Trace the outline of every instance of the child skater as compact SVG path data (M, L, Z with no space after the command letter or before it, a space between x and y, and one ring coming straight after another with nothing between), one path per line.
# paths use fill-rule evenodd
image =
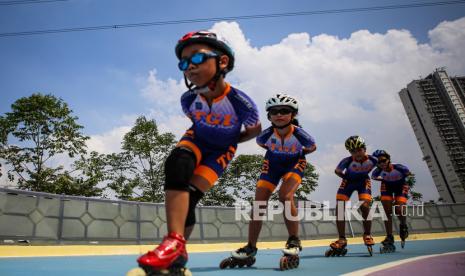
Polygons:
M350 152L351 156L344 158L339 164L335 170L335 174L342 178L342 182L338 190L336 198L337 199L336 214L337 218L336 222L339 235L339 239L330 244L330 249L326 251L325 256L344 256L347 252L347 241L345 235L345 202L350 200L351 195L354 191L358 192L359 201L363 202L360 207L362 212L364 233L363 240L368 249L370 256L372 256L372 247L374 243L371 233L371 221L367 219L369 212L369 207L372 199L371 192L371 183L369 174L377 164L376 158L366 153L366 144L362 137L358 136L350 136L345 142L345 148Z
M373 154L378 160L377 168L373 171L372 176L373 180L381 181L381 201L385 212L387 216L387 221L385 221L386 237L382 243L380 250L381 253L389 253L395 251L394 238L392 234L392 216L393 210L395 215L399 218L400 222L399 229L401 241L401 247L404 248L405 240L408 236L408 228L406 222L406 217L403 212L408 199L409 187L407 183L407 178L410 177L411 173L407 167L401 164L395 164L391 163L391 155L384 150L376 150ZM395 204L395 208L393 209L393 201Z
M285 222L289 235L280 263L281 270L296 268L299 262L298 254L302 249L298 233L299 227L299 221L289 219L284 215L289 212L294 218L298 215L294 200L294 195L300 184L306 167L306 160L305 155L315 151L316 147L313 137L301 128L296 118L299 110L297 99L285 94L276 94L266 102L266 110L272 126L263 131L257 138L258 145L266 149L262 172L257 183L255 201L268 201L278 184L282 181L279 191L279 199L284 205L285 210L283 214ZM249 240L247 245L237 250L232 252L232 257L226 259L220 264L221 268L253 265L257 251L256 245L262 225L262 221L252 218L249 227Z
M183 73L186 85L189 90L182 95L181 100L182 110L192 122L192 126L188 129L175 148L168 157L165 163L165 202L168 233L160 244L153 250L139 257L137 261L146 273L150 275L168 271L169 275L188 275L188 270L184 267L188 259L185 245L196 221L195 214L196 206L206 192L212 187L228 165L236 152L237 144L255 138L261 131L261 126L256 105L245 93L225 82L225 75L234 68L235 59L233 51L226 43L219 39L215 33L207 31L196 31L184 35L178 42L175 48L176 55L179 60L178 67Z

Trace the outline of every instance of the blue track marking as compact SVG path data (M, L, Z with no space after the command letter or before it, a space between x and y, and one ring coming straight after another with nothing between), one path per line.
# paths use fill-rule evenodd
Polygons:
M337 275L390 262L419 256L465 250L465 238L456 238L452 239L446 239L415 241L407 241L405 249L400 249L400 243L396 242L397 252L388 254L379 254L379 244L374 245L374 257L369 257L366 247L362 245L349 245L346 257L324 257L324 252L329 247L318 247L304 248L301 254L300 268L283 272L279 271L279 260L282 254L279 250L259 250L256 263L252 268L230 269L220 270L218 266L222 259L230 256L230 252L201 253L194 253L189 255L190 259L188 265L194 275L238 275L238 273L247 273L247 276L260 275ZM45 276L56 275L76 276L91 275L124 275L130 269L136 266L136 255L127 255L125 256L94 256L72 257L44 257L6 258L0 259L0 275L10 276L23 275Z

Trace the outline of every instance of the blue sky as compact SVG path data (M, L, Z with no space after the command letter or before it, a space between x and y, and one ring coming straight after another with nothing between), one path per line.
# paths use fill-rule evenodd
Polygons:
M346 49L357 43L365 44L363 38L374 42L381 38L394 46L400 38L416 45L415 51L422 54L424 44L433 49L429 52L434 56L441 51L428 34L442 22L453 22L465 17L465 4L446 6L409 9L262 19L237 21L237 25L216 25L212 22L110 30L9 37L0 37L0 115L10 110L10 104L20 97L28 96L35 92L50 93L65 100L84 127L84 133L100 139L113 139L105 134L120 128L127 129L137 115L161 115L156 120L164 120L169 115L180 116L180 108L175 101L168 101L172 106L161 106L162 98L178 99L182 86L179 82L181 75L177 68L173 49L178 38L192 30L216 28L225 32L242 33L247 44L244 49L252 49L264 54L283 45L291 45L294 49L306 43L307 34L311 45L340 45L341 49ZM410 1L200 1L98 0L70 0L63 2L6 6L0 6L0 33L63 28L230 16L363 7L413 3ZM339 150L343 139L353 133L364 133L374 141L379 140L372 128L360 132L361 125L340 122L340 118L333 119L337 127L330 131L328 125L333 121L312 120L325 114L316 113L302 119L308 126L315 128L315 135L321 151L314 161L322 171L322 186L330 184L331 188L316 194L321 200L333 194L337 185L328 168L344 157L344 151ZM398 162L411 162L425 184L424 193L430 198L436 199L437 195L427 170L421 160L421 153L407 124L397 125L393 117L393 131L405 129L407 142L401 147L398 141L386 144L401 156L405 148L412 148L412 153ZM432 71L436 67L445 65L438 56L438 62L432 65L412 67L404 77L396 76L385 78L386 83L396 77L397 84L389 87L393 96L388 101L396 112L402 110L394 94L411 80ZM358 108L366 113L365 117L370 117L371 112L378 110L381 117L390 112L385 110L390 105L378 106L375 98L357 98L347 112L353 112ZM271 62L287 64L286 60L253 59L253 55L247 60L240 60L242 53L238 45L239 70L242 66L244 72L250 68ZM230 80L235 85L253 88L258 86L235 71ZM328 82L313 81L314 86L343 91L345 87L337 87L337 68L331 72L335 87ZM264 83L274 67L265 65L257 71L256 79ZM453 74L465 75L463 67L451 62L450 67ZM337 93L321 99L321 103L329 103L339 97ZM257 94L257 105L261 105L262 97L278 92L268 88L267 95ZM353 56L363 52L360 61L370 55L354 47ZM315 57L301 71L321 61ZM254 145L250 144L243 151L255 153ZM163 94L158 90L161 86L172 94ZM388 56L396 52L398 48L390 47ZM387 34L387 30L398 30L394 35ZM292 34L297 34L286 42L282 42ZM172 132L179 133L183 130L179 127ZM376 75L377 82L384 78ZM378 65L388 57L382 57ZM170 85L170 79L178 83ZM279 89L287 89L281 83ZM386 128L392 123L388 119ZM331 53L340 53L339 49Z
M213 23L199 23L103 31L97 31L1 38L0 49L1 56L0 73L2 80L0 86L3 99L0 103L0 112L8 111L10 103L21 96L27 96L36 91L57 95L70 104L89 134L100 133L118 124L121 114L141 112L149 107L137 93L140 88L133 76L143 77L149 69L156 67L160 78L179 77L173 50L175 42L183 34L194 29L210 29ZM111 0L72 0L64 2L7 6L0 6L0 33L8 32L157 21L285 12L350 8L411 3L411 1L188 1ZM451 6L328 15L303 16L240 21L240 26L255 47L278 42L290 33L306 32L312 34L326 33L343 38L360 29L383 33L390 29L408 29L421 42L426 41L428 31L441 21L457 19L465 14L465 4Z

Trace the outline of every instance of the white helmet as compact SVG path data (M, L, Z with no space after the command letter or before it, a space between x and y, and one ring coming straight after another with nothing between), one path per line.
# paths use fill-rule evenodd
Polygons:
M296 99L286 94L276 94L267 100L266 105L266 111L267 111L271 108L277 106L286 106L290 107L296 111L297 113L298 109L298 103Z

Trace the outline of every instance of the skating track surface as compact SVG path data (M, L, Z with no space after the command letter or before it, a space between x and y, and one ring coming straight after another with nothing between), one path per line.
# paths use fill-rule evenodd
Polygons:
M304 242L304 248L301 254L300 264L299 268L283 272L279 270L279 260L281 256L281 251L277 247L284 243L267 243L259 244L259 252L256 257L257 261L253 267L220 270L218 266L221 260L230 255L230 248L236 247L241 244L211 244L197 247L191 246L188 266L194 275L245 275L250 276L261 275L337 275L350 273L354 275L439 275L465 275L465 232L418 235L413 235L412 240L408 240L404 249L400 249L400 244L396 242L397 252L387 254L380 254L379 250L381 237L374 240L378 243L374 246L374 255L370 257L365 246L360 243L361 238L349 239L348 254L344 257L325 257L324 253L328 247L328 240ZM54 246L0 246L0 275L8 276L13 275L65 275L69 276L98 275L123 275L136 264L137 252L127 256L129 247L115 246L111 247L99 246L62 246L58 249ZM143 251L148 248L139 246L138 250ZM272 249L260 249L261 248L276 248ZM89 254L98 254L90 257Z

